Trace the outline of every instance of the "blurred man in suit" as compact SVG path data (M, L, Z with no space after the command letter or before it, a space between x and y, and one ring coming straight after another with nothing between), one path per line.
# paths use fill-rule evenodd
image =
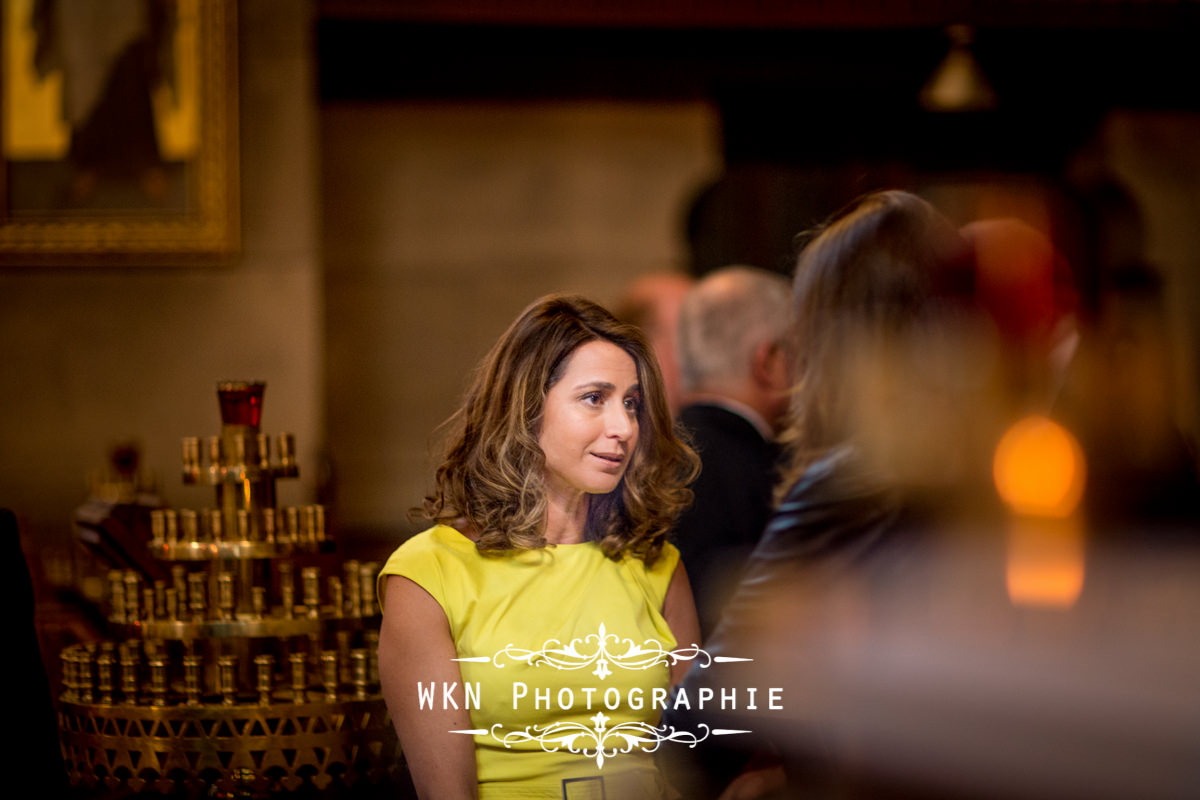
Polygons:
M696 500L677 522L675 541L680 549L694 589L703 632L709 634L745 560L759 538L770 511L779 449L774 439L787 411L790 383L789 361L785 344L790 305L790 285L783 276L752 267L734 266L711 272L687 293L679 313L678 356L684 403L678 419L690 434L702 460L702 471L692 487Z

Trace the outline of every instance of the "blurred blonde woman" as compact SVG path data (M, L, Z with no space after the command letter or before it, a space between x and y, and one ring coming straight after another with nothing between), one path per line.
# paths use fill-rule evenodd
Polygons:
M951 223L923 199L903 191L881 191L863 197L811 233L798 258L793 287L793 319L790 345L796 377L784 440L788 455L778 503L706 648L711 654L758 657L755 661L723 668L720 679L710 671L692 669L680 686L690 695L727 686L775 685L793 703L789 724L764 716L669 709L663 722L690 730L699 724L753 730L753 734L670 751L672 780L691 800L750 798L781 790L787 796L841 794L846 780L838 757L824 738L804 679L804 665L760 657L781 643L804 641L804 615L816 611L802 592L885 567L933 528L937 516L962 499L955 492L972 483L961 455L967 443L956 435L979 409L959 392L977 385L962 376L975 369L972 332L979 321L973 299L973 266L966 244Z

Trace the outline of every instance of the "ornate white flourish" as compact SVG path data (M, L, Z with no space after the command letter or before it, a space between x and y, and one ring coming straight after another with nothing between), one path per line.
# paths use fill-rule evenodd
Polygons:
M595 759L598 768L602 768L606 759L630 752L635 748L648 753L656 751L663 742L672 741L694 747L709 736L710 728L701 722L701 733L676 730L673 726L665 725L654 727L642 722L630 722L620 723L610 728L605 726L610 719L601 712L590 718L595 727L572 722L559 722L546 726L527 726L523 731L498 732L503 726L499 724L493 726L489 734L508 749L514 744L531 741L538 742L545 752L554 752L563 749Z
M697 660L702 668L707 668L714 660L710 654L695 644L670 651L665 650L660 641L648 639L639 644L628 638L623 639L606 631L605 625L601 622L598 633L575 639L565 645L558 639L548 639L539 650L520 649L508 644L490 659L494 666L503 668L502 658L535 666L547 665L560 670L576 670L595 665L593 672L601 681L613 673L609 666L632 670L637 669L645 670L660 664L673 665L681 661Z

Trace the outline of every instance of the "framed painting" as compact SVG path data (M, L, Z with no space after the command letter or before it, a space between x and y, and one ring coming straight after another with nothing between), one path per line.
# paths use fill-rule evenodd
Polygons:
M236 0L0 0L0 82L2 86L0 121L0 264L46 265L199 263L229 259L239 248L239 216Z

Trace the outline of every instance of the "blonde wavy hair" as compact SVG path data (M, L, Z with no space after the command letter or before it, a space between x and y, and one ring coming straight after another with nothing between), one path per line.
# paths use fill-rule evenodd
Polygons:
M649 346L638 328L620 322L602 307L580 296L549 295L528 306L497 341L478 368L463 405L449 420L445 456L436 472L435 487L415 514L443 525L468 523L476 535L476 548L486 553L545 547L545 456L539 444L546 394L564 372L569 359L578 347L593 340L609 341L629 354L636 366L642 399L637 416L639 438L623 478L611 493L591 496L585 528L585 539L596 542L610 559L619 560L629 553L651 565L660 555L672 522L693 497L687 486L698 472L700 460L674 427L666 402L661 372Z
M888 341L952 308L965 305L973 292L973 273L967 245L950 222L926 201L905 191L885 190L865 195L833 216L829 221L799 238L803 247L798 256L793 287L792 350L799 380L793 390L787 427L781 436L788 458L776 494L781 496L813 462L855 438L848 412L852 406L850 374L855 363L855 349L867 343Z

